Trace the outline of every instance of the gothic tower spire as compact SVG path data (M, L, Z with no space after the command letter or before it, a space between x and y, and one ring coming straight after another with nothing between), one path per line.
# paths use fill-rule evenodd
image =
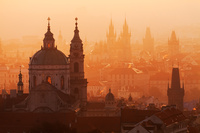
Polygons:
M154 52L154 38L152 38L150 29L148 26L146 29L146 33L144 38L143 41L143 48L146 52L147 50L152 56Z
M184 87L183 85L181 89L180 82L179 68L173 68L172 71L172 77L171 84L171 88L168 87L167 93L168 97L168 105L176 105L177 108L181 110L183 110L183 105L184 91Z
M168 41L168 52L170 57L173 58L173 56L180 54L179 53L179 39L177 39L175 31L172 31L170 39Z
M81 43L82 41L79 36L78 23L77 22L78 18L75 18L76 22L75 25L74 36L72 40L70 41L73 43Z

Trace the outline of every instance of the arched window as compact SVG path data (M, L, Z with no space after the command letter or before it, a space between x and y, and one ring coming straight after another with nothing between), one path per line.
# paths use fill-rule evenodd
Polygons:
M51 78L50 76L47 76L46 80L50 85L52 83Z
M61 76L61 89L64 89L64 78L65 77Z
M36 76L33 76L33 87L36 87Z
M74 72L79 72L79 65L76 61L74 64Z
M48 48L50 48L50 46L52 45L48 44Z

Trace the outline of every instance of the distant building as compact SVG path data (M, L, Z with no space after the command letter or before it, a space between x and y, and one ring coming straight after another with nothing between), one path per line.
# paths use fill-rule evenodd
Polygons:
M122 31L119 36L120 37L116 38L116 34L112 20L111 20L107 34L106 33L107 41L105 42L101 41L98 43L96 43L94 48L90 54L90 62L94 63L127 63L131 62L132 59L131 44L130 40L131 36L128 25L126 19L125 20Z
M148 26L146 29L146 33L144 38L143 39L143 50L146 51L148 51L153 57L154 51L154 39L151 35L150 29Z
M178 55L180 52L179 39L177 39L175 32L176 31L172 31L170 39L168 41L168 53L170 58L172 58L174 56Z
M176 106L179 110L183 111L184 107L183 109L184 95L184 87L183 85L181 89L181 86L180 81L179 68L173 68L172 71L171 87L171 89L168 84L167 96L168 94L168 105L176 105Z
M104 117L109 117L120 116L120 109L117 107L117 103L115 98L113 94L111 93L111 89L109 89L109 93L105 96L105 101L101 102L88 102L87 107L86 105L86 110L84 111L80 111L82 112L78 113L78 116L87 117L92 117L96 116L101 117L99 116Z

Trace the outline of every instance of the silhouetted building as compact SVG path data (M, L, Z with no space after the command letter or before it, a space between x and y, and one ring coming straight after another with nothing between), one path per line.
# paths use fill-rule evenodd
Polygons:
M19 81L17 85L18 85L18 95L23 95L23 85L22 78L21 69L21 65L20 67L20 72L19 77Z
M110 22L109 29L106 35L107 37L107 41L105 42L100 41L100 42L95 44L94 50L92 50L90 58L90 60L93 64L93 62L98 63L127 63L131 62L132 58L131 50L131 46L130 42L131 34L128 27L126 20L125 18L125 20L122 31L117 39L116 38L116 34L112 21Z
M168 105L176 105L176 106L179 110L183 110L184 94L184 87L183 85L181 89L180 81L179 68L173 68L172 71L172 76L171 85L171 89L168 84L167 96L168 94Z
M8 111L29 112L65 112L79 108L79 104L86 106L87 98L87 79L84 79L84 64L83 45L79 36L77 22L76 23L76 27L74 37L71 42L70 54L68 58L64 53L60 52L62 51L57 50L57 46L55 46L55 41L53 37L53 33L50 30L50 18L48 18L48 24L47 31L43 40L43 46L41 46L41 50L37 51L30 59L29 68L29 94L23 94L23 86L21 70L20 70L18 86L18 94L19 95L15 96L16 90L11 91L13 95L11 96L6 96L11 98L5 100L5 106L4 111L10 110ZM18 100L15 100L11 97L14 97Z
M123 26L123 29L119 37L118 46L119 44L118 54L119 58L118 56L119 60L121 57L121 61L124 62L130 62L131 60L132 55L131 52L131 47L130 43L131 33L130 34L128 26L126 20L126 18Z
M51 33L50 28L50 23L48 23L48 28L46 34L45 32L45 37L43 40L43 46L41 46L41 50L40 50L33 55L30 59L29 68L29 75L30 85L29 87L30 91L43 82L47 82L52 85L56 87L57 89L66 94L70 94L70 86L69 79L70 81L69 61L65 54L61 52L61 51L57 49L57 46L55 46L55 40L53 37L53 33Z
M143 39L143 48L146 52L147 50L152 56L154 52L154 39L151 35L150 29L148 26L146 29L146 33L144 38Z
M179 54L180 50L179 52L179 39L176 38L176 36L175 31L172 31L170 39L168 41L168 53L170 57L170 58L174 56Z
M76 21L75 25L76 25L74 32L74 36L72 40L71 39L70 49L70 53L69 57L70 61L70 85L71 91L70 89L71 95L77 97L75 98L81 101L81 106L85 106L87 101L87 79L85 79L84 74L84 60L83 47L82 41L79 36L79 31L77 25L78 24ZM77 22L77 17L76 20Z

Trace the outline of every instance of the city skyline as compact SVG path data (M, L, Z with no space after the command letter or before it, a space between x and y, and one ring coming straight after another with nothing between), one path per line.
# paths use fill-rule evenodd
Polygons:
M137 39L140 42L144 35L146 27L151 27L152 35L156 38L163 38L164 35L167 40L172 30L178 31L177 33L179 37L183 38L185 37L192 38L199 37L198 32L200 20L198 16L199 16L200 8L199 10L198 6L200 2L196 0L190 1L172 1L172 0L163 2L156 0L150 1L120 1L122 0L114 1L82 1L78 0L76 1L66 2L61 0L57 1L52 0L50 1L26 1L22 0L16 1L9 1L1 0L0 18L1 20L0 31L0 39L5 40L15 38L20 38L24 36L33 36L33 35L42 37L41 34L46 30L45 25L45 20L48 16L52 18L52 24L55 37L57 37L61 29L61 31L63 36L69 43L71 36L68 31L73 31L73 27L71 26L73 23L73 18L78 17L80 24L81 35L88 40L93 42L105 39L105 33L108 29L108 25L111 19L112 19L117 34L120 34L125 18L126 18L129 27L132 34L131 38L134 43ZM194 31L182 30L185 26L190 28L195 29L195 34Z

